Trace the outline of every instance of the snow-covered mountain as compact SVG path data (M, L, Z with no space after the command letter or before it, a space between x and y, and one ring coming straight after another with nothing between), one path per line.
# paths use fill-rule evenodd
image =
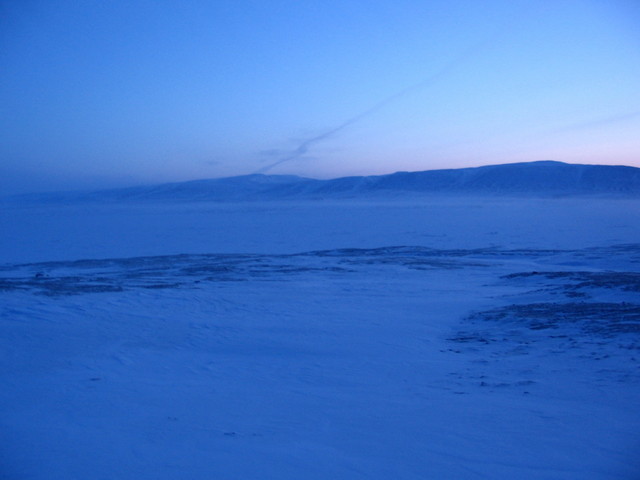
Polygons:
M285 175L267 175L259 174L157 185L98 191L89 193L49 194L28 197L34 200L140 201L150 200L171 201L240 201L343 198L354 197L398 197L435 194L521 196L580 196L589 195L640 196L640 168L623 166L569 164L555 161L532 162L494 165L471 168L432 170L417 172L404 172L375 176L356 176L322 180Z

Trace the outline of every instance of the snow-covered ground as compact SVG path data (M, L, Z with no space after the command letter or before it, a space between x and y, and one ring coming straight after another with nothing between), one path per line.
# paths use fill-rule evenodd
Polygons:
M414 201L360 202L356 201L332 202L279 203L275 202L234 204L219 203L109 204L27 205L0 204L0 263L127 257L191 253L294 253L312 250L354 247L361 248L400 245L416 245L437 248L473 248L490 246L535 248L578 248L640 241L640 199L522 199L438 197Z
M408 202L338 202L222 204L5 205L0 213L0 478L12 479L582 479L639 478L640 467L640 201L593 199L441 199Z

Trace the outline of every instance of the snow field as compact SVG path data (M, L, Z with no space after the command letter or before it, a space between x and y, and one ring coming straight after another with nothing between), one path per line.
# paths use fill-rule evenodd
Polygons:
M507 276L526 272L635 272L640 258L636 203L525 201L521 204L446 202L433 205L306 205L258 206L104 207L90 216L85 207L69 206L52 216L39 209L21 217L15 212L3 211L5 264L0 273L1 466L3 478L61 479L360 478L437 479L589 479L632 478L640 472L638 335L632 331L606 337L589 331L580 321L541 331L529 329L528 318L479 319L471 315L513 305L578 302L640 304L633 277L612 276L598 284L580 284L582 277ZM151 258L75 263L71 260L134 257L143 254ZM416 247L376 249L394 245L420 245ZM195 254L178 257L152 257L178 253ZM27 239L21 246L11 243L18 237ZM61 263L18 264L54 260Z

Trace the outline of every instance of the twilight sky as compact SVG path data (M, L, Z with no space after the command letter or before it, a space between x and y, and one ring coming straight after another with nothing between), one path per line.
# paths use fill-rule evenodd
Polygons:
M0 0L0 195L32 191L109 187L256 173L291 174L321 178L550 159L569 162L640 165L640 2L633 0L187 0Z

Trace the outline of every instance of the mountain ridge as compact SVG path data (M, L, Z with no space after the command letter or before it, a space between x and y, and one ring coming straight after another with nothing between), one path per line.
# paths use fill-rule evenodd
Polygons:
M442 169L413 172L401 171L389 174L364 176L351 176L322 180L291 175L268 175L256 173L247 175L95 191L80 193L61 193L22 195L13 199L37 201L214 201L222 202L241 201L293 200L298 199L312 200L379 197L392 198L437 195L514 196L556 197L561 196L622 196L640 197L640 168L627 166L572 164L548 160L500 164L454 169Z

